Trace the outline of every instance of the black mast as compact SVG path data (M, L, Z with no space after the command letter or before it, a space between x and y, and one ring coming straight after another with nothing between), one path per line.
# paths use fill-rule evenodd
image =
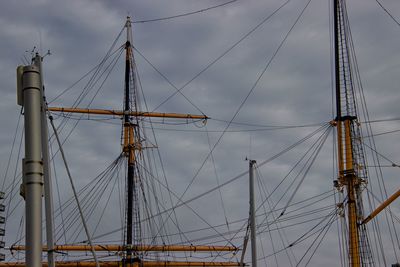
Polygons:
M123 151L128 161L128 165L126 181L127 189L126 202L127 200L126 213L126 243L127 247L126 254L126 260L127 266L132 266L133 262L138 262L131 248L134 244L134 239L139 240L140 236L133 236L141 234L137 231L135 233L134 216L138 210L133 206L139 203L135 203L135 165L136 161L135 152L135 123L132 122L130 113L134 108L136 111L136 106L131 104L131 93L136 93L131 91L131 84L131 79L135 79L131 73L132 65L131 27L130 17L127 17L126 27L127 29L127 41L125 45L126 54L125 63L125 70L124 89L125 93L124 106L124 135L123 133L124 140Z

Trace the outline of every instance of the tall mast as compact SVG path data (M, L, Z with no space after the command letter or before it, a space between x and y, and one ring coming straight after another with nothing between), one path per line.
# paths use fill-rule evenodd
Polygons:
M124 141L123 150L128 161L128 166L126 182L127 184L127 195L126 218L127 225L126 226L126 245L130 246L134 245L134 238L138 239L139 237L133 235L140 235L139 231L135 231L136 228L134 224L140 222L134 222L134 212L138 210L133 206L138 206L138 203L134 203L135 193L135 134L135 124L131 121L131 117L128 113L132 111L131 94L131 79L135 79L131 75L132 64L131 60L132 56L131 37L131 22L130 17L127 17L126 25L127 39L125 46L126 53L125 62L125 85L124 83L125 90L124 109L125 113L124 118ZM128 266L137 261L133 257L133 250L127 250L126 258Z
M368 241L366 237L365 227L359 226L363 219L361 187L365 180L361 178L366 175L365 171L358 167L366 165L361 164L364 160L361 152L354 153L360 150L360 144L358 143L359 130L357 122L357 112L355 103L354 86L350 64L354 63L351 59L347 33L348 29L345 0L333 0L334 22L335 75L336 107L336 118L334 124L337 128L338 169L338 178L336 186L341 193L345 188L345 199L343 205L346 209L347 219L347 228L348 234L347 238L348 260L349 266L353 267L366 266L369 255Z

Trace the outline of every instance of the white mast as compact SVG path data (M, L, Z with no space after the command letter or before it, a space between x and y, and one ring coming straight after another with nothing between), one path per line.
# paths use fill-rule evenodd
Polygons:
M26 242L26 266L31 267L42 267L41 259L42 253L42 204L41 200L42 196L43 176L42 148L41 139L41 78L39 66L33 65L29 66L19 67L19 74L22 67L22 75L18 78L19 88L18 86L19 102L24 108L25 142L25 157L23 160L23 194L25 198Z

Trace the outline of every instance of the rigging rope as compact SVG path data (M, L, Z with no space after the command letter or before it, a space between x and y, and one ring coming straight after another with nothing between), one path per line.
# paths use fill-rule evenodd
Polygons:
M57 141L59 148L61 154L64 162L65 166L71 185L77 205L81 218L91 249L92 254L97 267L99 267L100 266L92 243L90 234L84 217L75 188L73 182L72 177L67 164L62 145L58 136L57 130L53 122L52 117L50 117L50 123L53 129L55 137Z
M178 91L182 91L185 88L192 82L205 72L212 66L221 59L238 45L253 33L261 26L266 22L291 1L292 0L287 0L275 10L270 14L248 32L242 36L242 37L226 50L219 56L215 59L213 60L205 67L192 78L188 81L181 87L180 87ZM179 92L175 92L158 105L152 110L154 111L156 110L167 102Z
M139 24L137 23L142 23L155 22L173 19L182 17L196 14L204 12L210 10L227 5L237 1L239 0L233 0L217 5L195 11L190 12L176 15L165 17L153 19L142 20L132 21L132 23Z
M399 26L400 26L400 22L390 13L388 9L384 7L382 3L378 0L375 0L377 3L388 16Z

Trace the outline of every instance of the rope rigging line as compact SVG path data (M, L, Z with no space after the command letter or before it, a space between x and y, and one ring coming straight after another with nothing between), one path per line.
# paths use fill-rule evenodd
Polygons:
M221 188L219 188L219 195L224 217L228 231L230 230L230 229L227 217L226 210L223 199ZM221 185L220 184L220 181L216 166L214 156L212 152L211 155L211 160L215 177L216 178L217 186ZM207 140L210 151L211 151L212 148L210 138L207 127L206 125L206 130Z
M231 183L248 174L248 171L245 171L241 173L224 182L219 186L215 187L189 199L184 201L181 199L179 204L177 204L171 208L163 212L164 213L177 208L185 205L191 202L207 195ZM328 124L323 127L321 127L318 129L307 135L278 153L263 161L259 164L257 165L260 167L276 159L295 148L297 146L309 139L328 126ZM154 216L158 216L161 214L157 214Z
M65 201L64 203L60 208L55 211L55 218L56 220L58 216L62 215L62 211L68 208L72 208L71 209L70 213L65 216L68 218L67 221L68 222L67 231L71 226L71 225L74 221L74 217L75 219L79 215L74 207L71 207L72 203L73 205L74 198L72 197ZM95 186L96 185L98 184L98 179L93 179L92 182L87 185L77 193L78 196L82 195L85 191L86 189L90 190L89 184L96 182ZM66 221L63 226L64 228L67 224ZM104 177L99 175L97 178L102 177ZM86 196L83 197L85 198L84 201L86 198Z
M162 172L162 176L164 180L168 193L169 199L171 206L173 205L172 196L169 187L168 181L167 179L163 161L159 149L156 149L158 158ZM138 69L136 64L135 64L138 81L139 88L141 93L142 93L144 105L147 111L149 110L145 96ZM158 148L158 142L153 125L153 121L152 118L149 118L150 127L155 147ZM149 152L147 151L148 161L150 165L152 161L156 166L156 158L155 153L151 150L151 157ZM177 228L179 232L181 232L179 222L175 210L174 213L174 220L175 218L174 224ZM160 207L161 201L157 207L157 212L160 213L161 211ZM163 225L163 221L160 215L159 221L160 225ZM160 195L163 200L163 193L162 195L161 185L159 185L161 194ZM155 177L159 177L157 169L155 167L156 173ZM158 201L158 197L156 193L154 194L156 201ZM145 132L146 127L142 127L144 132ZM155 185L152 187L155 193ZM179 239L183 240L182 234ZM162 229L162 231L166 231L166 229ZM154 183L154 180L150 180ZM168 243L169 241L168 237L167 239ZM147 135L144 133L145 137Z
M367 144L364 141L363 144L364 145L367 147L376 154L390 163L391 163L392 168L393 167L397 167L400 165L391 160L386 156L382 154L375 149L371 147ZM375 165L378 167L381 167L380 163L379 165Z
M118 182L118 179L115 179L115 180L110 191L105 204L102 211L101 215L100 215L97 223L92 232L91 236L94 236L106 211L111 198L112 194L114 191L115 187ZM121 170L121 166L120 164L114 172L119 172L120 168ZM90 208L93 210L96 208L94 207ZM114 175L109 176L112 177L114 177ZM105 192L105 191L106 190L102 191ZM100 201L96 202L99 203L99 202ZM117 175L116 177L118 177Z
M266 217L271 215L273 220L271 223L267 222L266 223L265 231L260 230L261 225L259 224L257 227L259 234L268 233L273 249L273 254L276 250L272 235L273 233L271 228L272 224L275 224L279 237L282 246L285 246L285 241L288 245L288 239L286 234L282 226L281 222L275 215L273 206L276 207L269 198L270 195L265 185L262 180L262 175L257 165L257 176L258 180L261 185L259 188L261 196L264 192L264 198L268 205L270 212ZM293 266L291 256L293 252L291 248L290 251L285 251L287 257L291 266ZM264 210L264 213L266 213L265 201L263 201L261 205ZM273 255L278 267L277 255L275 254ZM263 249L263 255L265 258L265 252ZM297 226L300 222L295 222ZM266 257L264 260L266 261Z
M308 213L298 215L294 215L290 217L286 217L283 219L278 219L277 222L285 222L316 214L325 211L332 210L335 206L331 205L306 212ZM297 222L290 225L283 226L279 228L274 228L270 231L277 231L277 230L311 222L321 218L325 217L325 215L321 217L314 217L310 219L306 219L303 221ZM211 238L220 237L219 233L208 236L204 236L200 238L188 240L188 242L193 242L198 241L207 240ZM182 233L187 234L194 233L212 229L211 227L197 228L199 229L188 230ZM245 219L240 219L228 222L232 225L243 222L247 222L249 218L243 218ZM103 237L107 235L122 230L118 229L92 238L97 239ZM229 230L231 231L222 232L223 235L229 235L235 233L240 230ZM224 222L223 224L213 225L212 228L221 228L226 226ZM262 217L276 211L272 211L266 213L258 214L257 217ZM258 224L258 228L269 224L273 224L273 222L267 222L263 224ZM179 231L178 233L174 233L166 235L164 237L180 235ZM263 233L267 231L264 230L260 230L259 233ZM87 243L87 241L81 241L77 243ZM301 208L310 207L308 205ZM174 243L177 244L184 244L182 243ZM294 211L292 211L287 213L288 214ZM296 203L292 205L296 205ZM278 209L278 211L282 209Z
M141 53L137 48L138 47L133 46L133 48L154 70L171 86L176 90L176 93L178 93L181 95L195 108L203 115L205 115L205 114L198 106L194 104L194 102L187 97L187 96L182 93L182 90L178 89L178 87L173 84L164 74ZM234 0L236 1L238 0Z
M298 266L302 260L310 250L315 243L321 235L322 233L322 236L319 241L314 250L311 254L308 260L305 265L306 267L309 264L315 253L321 244L329 230L332 225L337 219L334 220L334 218L336 217L332 216L332 220L326 224L325 229L322 229L321 232L320 232L307 250L303 257L300 260L296 266Z
M277 226L274 228L268 229L269 225L285 222L289 222L293 220L308 216L317 214L326 211L331 211L336 207L333 205L320 208L307 212L307 214L302 214L283 219L279 219L267 222L261 224L257 224L258 229L259 228L264 226L268 226L265 229L258 230L257 233L258 234L264 233L270 231L280 231L281 229L288 228L295 226L298 226L302 224L308 224L309 222L313 222L318 219L325 218L326 215L315 217L307 218L302 221L297 221L291 224L283 226ZM222 232L223 235L229 235L233 233L238 233L244 231L243 225L236 229L228 231ZM207 236L203 236L200 238L190 240L191 242L205 240L212 238L221 237L218 235L214 234ZM244 226L246 226L249 218L245 218L231 222L229 223L234 224L235 223L245 222ZM202 228L198 229L184 232L189 233L198 232L210 229L211 228ZM269 214L274 211L271 211L266 213L257 215L257 217L262 217ZM225 226L225 224L221 224L213 227L221 227ZM172 235L176 235L179 233L169 234ZM237 239L241 237L236 237L233 239Z
M3 178L3 181L1 187L1 191L4 192L5 190L5 186L6 178L8 175L8 173L11 162L12 157L18 134L18 132L22 116L21 112L20 115L18 117L17 125L15 130L11 147L11 149L9 157L7 161L7 163L5 171Z
M274 160L284 154L290 151L299 145L303 143L323 130L327 131L326 130L329 125L327 124L314 131L310 134L303 138L302 139L286 148L277 154L273 156L267 160L264 161L259 164L256 165L259 167L260 167ZM278 185L274 188L270 194L270 196L273 194L284 181L288 176L287 174L284 179L282 179ZM257 211L268 199L267 197L262 203L256 210ZM305 157L306 153L305 155L302 157ZM290 173L292 170L289 172Z
M276 254L286 251L290 249L296 245L301 243L308 239L314 235L321 232L324 229L336 220L335 220L330 223L328 223L323 226L322 227L317 229L313 232L312 230L316 228L317 227L312 227L314 228L309 231L308 237L307 235L302 237L303 238L299 240L298 239L296 243L290 243L283 248L278 251L276 251ZM322 221L326 220L328 218L335 219L335 214L333 214L333 216L331 211L330 213L321 217L316 218L306 221L300 223L305 223L309 224L309 222L313 222L317 219L322 219ZM241 235L243 236L234 236L236 237L231 240L241 239L245 237L245 235ZM246 230L242 226L238 232L243 232ZM194 240L195 241L202 240L206 240L206 238L201 238ZM270 257L274 255L275 254L271 254L265 257ZM275 228L277 229L272 229L272 231L278 230L281 228ZM336 209L334 207L333 211L334 213ZM237 248L242 248L242 245ZM283 226L283 228L287 227L288 226ZM257 260L260 260L264 258L261 258ZM294 224L292 225L296 225L298 224ZM246 225L245 223L244 226ZM235 231L230 231L233 232ZM220 241L215 241L218 242Z
M287 0L280 6L270 14L248 32L242 36L242 37L226 50L219 56L215 59L213 60L207 65L191 79L185 83L182 87L180 87L178 91L182 91L185 88L192 82L200 76L205 72L212 66L221 59L232 50L239 44L248 37L272 17L280 10L290 2L292 0ZM167 102L179 92L175 92L158 105L152 110L154 111L156 110Z
M57 169L55 165L54 157L53 156L51 162L53 166L52 174L53 172L55 183L56 181L56 187L57 191L58 201L59 206L58 209L60 212L62 227L62 232L64 233L63 238L64 236L64 243L67 244L67 240L65 228L65 220L63 214L63 210L61 198L60 187L58 182ZM53 155L54 155L53 151L53 147L51 143L49 141L50 154ZM54 220L54 216L53 214L53 218ZM55 212L54 210L53 213Z
M264 128L248 129L237 130L231 129L233 130L228 129L224 132L228 133L253 132L275 131L282 130L298 128L311 128L320 126L326 124L325 122L318 124L308 124L292 126L267 126L269 125L261 126ZM120 120L120 117L112 117L114 118L106 117L95 118L93 117L82 117L78 115L69 114L65 113L61 113L51 112L51 113L55 120L61 117L66 118L73 120L81 120L100 122L108 124L120 126L120 122L110 122L113 120ZM225 131L222 130L215 130L217 129L205 130L182 129L176 128L159 128L146 126L142 126L142 128L147 129L152 129L162 131L184 132L205 133L220 133ZM197 122L203 122L203 120L187 120L186 122L176 123L169 123L163 120L161 121L154 121L144 117L142 121L146 123L148 119L150 124L158 124L170 126L185 125L192 124L196 125ZM396 132L400 130L395 131L382 133L381 134L387 134ZM213 120L211 117L207 120ZM203 124L202 126L198 128L203 128ZM375 134L375 136L379 135L379 134Z
M97 66L86 74L80 79L71 86L65 90L59 95L55 98L61 97L60 96L72 88L78 83L85 77L94 70L94 73L89 80L85 86L82 91L74 102L73 107L75 107L82 102L83 98L93 89L95 84L99 81L102 75L109 69L107 76L102 83L94 95L89 103L89 105L91 104L101 88L104 84L104 83L111 71L115 66L119 57L120 57L123 51L123 46L119 47L118 49L113 52L112 51L114 48L124 29L124 26L118 35L107 52L105 56ZM106 63L109 58L115 54L116 55L109 65L104 69L101 74L101 69ZM78 120L65 139L62 143L63 144L65 143L76 127L79 122ZM61 132L64 127L65 127L67 120L63 119L58 128ZM117 52L120 52L118 56ZM97 76L100 74L100 77Z
M121 167L122 157L119 157L115 162L106 169L106 172L100 176L97 177L101 178L91 187L87 187L89 191L81 200L83 212L88 220L90 219L94 211L100 202L101 198L105 195L105 191L110 183L115 176L113 174ZM70 239L75 242L81 233L82 229L76 220L71 219L69 224L67 227L67 231L73 228L75 223L75 230L71 231L75 235L75 239L72 235ZM75 218L79 216L76 209L72 209L70 215L69 213L68 218ZM85 192L81 191L77 195L81 195ZM74 203L71 200L70 204Z
M258 76L256 80L235 112L230 121L225 128L210 151L202 162L201 166L196 170L195 174L179 198L179 200L176 204L180 202L191 186L208 160L211 154L215 149L221 141L224 135L226 130L230 127L230 123L234 120L254 90L257 86L259 82L266 72L285 42L292 31L297 24L312 0L309 0L305 6L301 11L299 15L275 51L272 55L267 61L266 65ZM167 217L170 217L171 213L170 215Z
M91 89L93 89L95 84L99 81L100 77L96 79L95 78L98 74L100 72L100 68L98 68L85 87L73 104L73 107L76 107L83 100L82 95L87 95ZM120 57L123 51L124 50L119 50L120 54L116 56L106 68L107 69L103 71L103 75L108 68L109 70L107 77L111 72L112 70L115 66L119 57ZM66 144L65 143L69 138L77 126L79 124L80 120L76 120L76 121L71 129L63 141L62 140L62 145ZM61 122L57 128L57 130L61 133L64 128L66 127L68 120L68 118L64 118ZM90 103L92 103L97 94L104 84L104 83L106 79L104 79L100 87L99 87L90 101L88 106L86 107L89 107ZM54 133L49 139L54 141ZM54 156L59 152L57 150ZM80 116L83 117L84 115Z
M310 232L314 229L319 225L314 226L312 230L308 231L308 236L307 236L303 234L301 237L301 239L299 238L297 239L293 242L289 244L290 245L286 247L281 249L275 253L272 253L266 256L266 258L271 257L275 254L278 254L285 251L286 250L305 241L309 238L318 233L319 233L331 225L335 220L332 219L334 219L336 214L333 214L331 213L326 216L325 216L323 220L329 219L328 223L323 226L322 227L317 229L312 233ZM262 257L257 259L258 261L264 259L264 257Z
M384 132L376 133L372 135L363 136L363 138L374 138L374 137L383 135L395 133L400 132L400 129L396 130L388 131Z
M302 168L296 176L296 178L300 175L302 171L306 168L299 182L284 208L280 216L284 214L286 210L286 208L290 203L299 189L301 185L305 179L309 171L313 165L323 146L329 135L329 133L332 128L328 128L326 132L323 134L321 139L317 141L318 143L315 149L307 160L303 167Z
M172 194L172 190L170 190L161 154L158 148L158 142L153 125L154 121L149 116L148 121L150 125L152 136L154 141L154 145L156 148L158 160L161 168L162 174L163 179L165 184L163 186L167 189L170 205L173 206ZM151 158L155 166L156 164L156 158L155 154L153 150L146 150L148 161L149 166L144 166L145 172L149 174L153 178L159 182L160 195L163 200L163 197L161 184L159 181L157 168L155 168L156 172L155 177L152 171L151 173ZM139 73L139 71L135 63L135 72L137 76L138 85L141 93L143 97L143 100L146 111L149 110L144 92ZM154 182L154 179L148 179L152 182L152 186L157 205L156 205L158 213L161 213L160 205L165 211L165 208L162 204L158 199ZM159 225L161 226L158 231L159 233L165 231L168 226L169 221L163 221L162 216L159 216ZM177 215L175 210L173 210L173 219L172 221L174 225L180 233L182 232ZM187 240L187 238L184 234L180 234L180 239L182 243L184 238ZM146 127L143 126L142 129L144 136L146 137ZM197 108L202 113L202 111L192 103L196 109ZM145 142L148 142L148 138L145 138ZM143 119L142 122L146 122ZM149 62L150 66L152 64ZM170 81L167 79L168 83ZM170 84L174 87L172 83ZM154 235L155 237L158 233ZM160 73L163 77L162 73ZM143 162L146 163L146 161Z
M377 3L388 16L399 26L400 26L400 22L390 13L388 9L384 7L382 3L378 0L375 0Z
M13 191L14 193L14 190L18 189L17 182L17 178L22 177L22 175L18 174L18 166L21 159L21 155L24 133L23 129L22 131L21 129L21 136L19 140L19 145L17 153L17 157L15 165L13 177L12 181L10 185L7 189L9 189L10 193L6 194L6 198L3 200L6 201L8 197L8 203L5 215L5 218L7 218L14 213L19 205L22 204L22 199L19 200L13 209L11 209L11 204L13 200L14 196ZM14 138L17 138L18 132L18 126L22 115L20 115L19 118ZM7 219L4 224L4 229L6 229L7 223ZM14 141L12 146L13 148L15 144ZM6 176L5 175L4 180L5 181L6 180ZM5 173L8 173L8 165L7 168L7 172ZM4 193L7 190L1 189L5 191L3 191ZM1 240L4 240L4 237L2 237ZM11 159L11 154L10 157Z
M204 12L210 10L227 5L237 1L239 0L232 0L218 5L217 5L195 11L190 12L176 15L165 17L153 19L142 20L132 21L132 23L137 24L142 23L155 22L168 20L178 18L196 14Z
M231 124L234 125L246 126L253 127L272 128L277 128L279 129L284 128L282 129L291 128L300 128L315 127L320 126L326 123L327 122L317 123L308 124L298 125L269 125L255 124L239 122L232 121ZM220 122L229 123L229 121L220 119L213 118L209 118L209 120L212 120Z
M59 139L56 128L50 116L50 122L54 132L55 137L59 146L59 149L62 156L71 185L72 190L73 190L77 205L81 218L82 222L84 226L87 237L88 240L91 248L91 251L97 267L99 267L99 263L92 243L89 231L87 227L85 219L83 216L83 214L75 188L73 182L67 163L65 157L62 147L62 145Z
M60 229L60 225L58 231L56 228L56 234L62 232L60 233L65 235L66 231L68 231L72 226L73 228L73 224L77 222L73 219L79 216L77 213L76 209L72 208L71 212L67 215L67 219L68 220L64 221L63 216L63 210L64 210L70 206L73 202L73 198L69 199L66 203L65 201L64 208L62 205L55 213L55 218L56 218L61 215L61 218L63 222L63 223ZM87 204L84 200L88 198L85 196L81 202L83 203L82 208L83 206L83 211L87 210ZM78 195L80 195L84 192L82 190L78 192ZM100 187L100 193L104 193ZM90 209L90 206L89 207L89 211L93 210L94 208ZM67 240L65 240L65 243L67 243ZM66 226L67 222L69 224ZM97 202L95 201L96 206ZM88 203L91 205L93 204ZM76 231L73 232L76 233Z
M191 207L187 204L189 203L182 202L180 206L185 206L191 210L196 216L206 224L213 230L222 237L224 238L217 229L210 224L210 223ZM157 216L167 213L167 217L164 221L163 224L170 219L171 215L170 211L174 211L178 206L174 206L176 207L171 207L173 208L166 209L162 212L158 214L152 215L152 217L144 219L141 221L146 221L152 219ZM178 194L174 193L172 190L168 189L167 189L176 199L180 199L179 198ZM156 181L161 185L164 187L167 187L159 181L156 177L153 177L155 181ZM162 229L162 227L158 229L157 236Z
M50 101L49 100L49 105L63 95L86 77L91 73L96 70L97 70L104 64L106 60L121 49L121 47L116 50L113 52L111 52L114 47L122 34L125 28L125 25L118 34L116 38L114 40L112 44L107 52L105 57L101 60L99 64L94 67L85 74L69 87L64 90L58 95Z

